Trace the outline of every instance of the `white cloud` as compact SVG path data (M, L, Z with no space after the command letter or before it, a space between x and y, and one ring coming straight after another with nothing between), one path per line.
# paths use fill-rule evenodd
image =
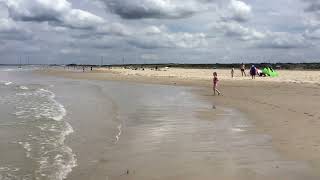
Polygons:
M71 9L63 18L62 20L64 25L69 26L73 28L95 28L100 25L104 23L104 20L100 17L88 12L78 9Z
M266 38L261 41L258 43L258 47L266 48L283 49L303 48L309 47L313 45L309 43L302 34L297 34L285 32L268 32Z
M242 1L236 0L231 0L229 6L228 16L226 17L239 22L243 22L247 21L251 18L252 14L252 10L251 6Z
M206 39L206 35L203 33L193 33L179 32L175 32L175 33L167 31L166 27L162 26L159 27L155 26L150 26L138 31L138 33L131 36L128 41L131 45L141 48L145 49L164 48L198 48L205 47L209 44L208 43Z
M316 29L314 30L306 30L304 34L307 38L314 39L320 39L320 29Z
M277 32L266 31L262 32L257 30L253 28L245 27L239 23L235 22L220 22L212 25L212 33L221 33L226 38L231 38L243 41L247 41L251 43L251 46L256 47L262 48L281 49L303 48L312 46L312 44L308 42L306 38L301 33Z
M61 17L68 13L71 9L71 5L68 1L64 0L57 0L53 1L47 0L5 0L5 2L7 6L9 11L10 17L16 20L27 21L40 21L38 22L47 21L59 21Z
M107 24L103 24L105 25L98 26L95 33L99 34L100 35L110 35L123 36L127 36L131 35L133 30L129 27L123 24L119 23L109 23Z
M213 32L219 32L223 34L223 35L227 37L236 38L245 41L257 40L265 38L266 36L265 34L256 30L252 28L245 27L242 25L236 22L220 22L212 24L212 28Z

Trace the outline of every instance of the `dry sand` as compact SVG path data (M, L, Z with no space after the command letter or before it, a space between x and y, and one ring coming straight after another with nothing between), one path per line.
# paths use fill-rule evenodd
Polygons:
M118 68L112 69L99 69L91 72L83 73L79 71L67 71L62 69L48 70L42 70L38 73L71 78L105 80L122 80L135 82L180 85L188 85L200 87L205 87L195 91L200 97L216 103L223 106L236 108L245 113L260 132L270 135L272 138L272 145L282 156L290 160L296 160L307 161L314 168L315 172L320 172L320 136L319 132L320 126L320 71L279 71L281 77L277 78L259 78L251 81L250 77L239 77L240 72L236 71L235 78L230 78L230 70L226 70L174 69L162 69L161 71L147 70L133 70ZM211 83L211 76L213 71L217 71L220 79L220 88L224 96L212 96ZM203 117L209 116L202 113Z

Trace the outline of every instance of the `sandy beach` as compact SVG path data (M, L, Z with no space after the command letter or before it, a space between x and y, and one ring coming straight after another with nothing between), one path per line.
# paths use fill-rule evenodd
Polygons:
M284 158L291 161L300 161L305 162L312 167L312 174L317 177L320 177L318 173L320 169L320 137L319 133L320 123L320 88L319 84L320 76L320 71L279 71L280 76L278 78L258 77L253 81L248 77L240 77L240 71L235 73L235 78L230 78L230 70L216 69L214 70L168 68L157 71L149 69L141 70L133 70L120 68L104 69L97 69L93 71L87 71L83 73L82 71L66 70L62 68L51 69L37 70L37 74L54 76L77 79L117 81L122 81L147 84L160 84L178 86L189 86L194 87L194 92L202 101L213 102L218 106L234 108L238 110L246 116L254 126L254 130L261 134L265 134L271 137L272 148ZM222 92L224 96L212 96L212 89L211 78L213 71L218 72L220 83L219 88ZM257 176L230 177L228 178L222 175L221 179L256 179ZM200 112L198 114L201 118L211 120L213 115L209 112ZM281 164L275 168L280 168L281 172ZM135 179L122 177L121 179ZM204 175L202 179L207 179Z

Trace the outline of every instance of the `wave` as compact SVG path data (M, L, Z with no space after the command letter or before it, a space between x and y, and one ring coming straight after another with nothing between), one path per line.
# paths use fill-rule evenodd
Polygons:
M18 87L22 90L28 90L29 88L25 86L20 86Z
M10 81L0 81L1 84L4 85L8 86L14 83Z
M17 111L14 114L18 116L18 118L22 118L26 119L31 118L39 119L44 118L48 118L57 121L61 121L66 116L67 112L63 105L56 101L54 93L48 90L42 88L34 90L32 88L30 91L24 92L20 92L16 93L16 97L11 101L16 101L16 107ZM25 90L29 90L29 88L25 86L20 86L20 88L18 89Z
M14 115L19 119L23 119L23 123L20 124L25 128L29 128L29 135L21 139L16 143L22 146L26 153L26 157L36 162L39 166L34 172L33 179L40 179L44 178L52 180L61 180L66 178L67 176L77 164L76 156L73 152L72 149L65 144L65 140L68 135L74 132L72 126L63 119L67 115L67 111L63 105L56 100L56 95L51 91L39 85L35 86L21 85L19 86L12 86L13 90L8 93L12 93L4 97L4 103L13 105L15 109ZM0 178L2 173L0 172Z

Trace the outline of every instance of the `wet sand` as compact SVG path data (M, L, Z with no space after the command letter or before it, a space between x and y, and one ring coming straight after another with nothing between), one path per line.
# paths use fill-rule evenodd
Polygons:
M239 158L236 152L248 151L248 148L238 149L233 146L229 147L221 147L220 151L226 151L226 156L218 156L222 159L220 163L208 161L213 152L201 150L193 153L205 153L205 155L191 157L197 158L190 161L190 153L181 153L178 158L176 153L165 153L166 147L170 152L182 150L183 143L176 146L170 143L158 152L164 156L156 156L152 153L143 153L144 159L128 161L143 164L132 164L127 166L138 168L132 175L131 169L126 175L126 168L113 174L123 173L125 175L110 177L112 179L208 179L268 179L278 177L282 179L317 179L320 166L320 136L318 132L320 125L320 115L318 110L320 106L320 89L316 82L294 83L290 79L286 81L277 79L273 82L262 80L251 81L247 79L239 81L221 78L220 88L224 96L212 96L210 79L192 78L185 79L174 76L146 76L121 73L107 70L84 73L59 70L47 70L38 72L44 75L51 75L76 79L103 80L119 81L119 80L142 83L148 83L199 87L192 91L203 101L214 102L214 105L239 110L240 112L237 116L231 118L230 123L238 122L239 116L243 113L250 125L247 131L260 136L266 135L265 141L253 144L258 145L248 152L254 157L250 163L245 161L240 164L250 164L246 166L239 166ZM125 159L121 150L129 147L133 150L126 156L130 158L134 157L131 153L138 153L143 148L143 143L132 144L128 146L129 142L139 139L143 142L143 137L132 138L129 131L127 141L119 144L114 151L120 153L112 155L111 159ZM207 110L201 110L196 114L199 118L211 121L217 114ZM115 170L105 163L101 163L98 168L110 171ZM172 173L174 167L183 167L181 172L176 172L176 177ZM269 150L264 152L260 149L264 146ZM229 139L223 139L219 141L233 142ZM234 127L234 131L241 131L241 128ZM252 141L247 144L241 144L247 148ZM211 128L203 134L210 134ZM253 136L244 136L243 139L248 139ZM290 171L292 169L298 173L296 174ZM162 176L154 177L154 173ZM148 172L142 172L147 167ZM170 173L170 178L164 175ZM211 170L216 173L207 173ZM269 158L263 160L264 156ZM219 126L216 123L213 127ZM162 164L161 167L155 164ZM287 161L292 163L282 163ZM256 167L252 165L256 162ZM261 162L265 162L264 166ZM197 167L201 167L200 171Z

